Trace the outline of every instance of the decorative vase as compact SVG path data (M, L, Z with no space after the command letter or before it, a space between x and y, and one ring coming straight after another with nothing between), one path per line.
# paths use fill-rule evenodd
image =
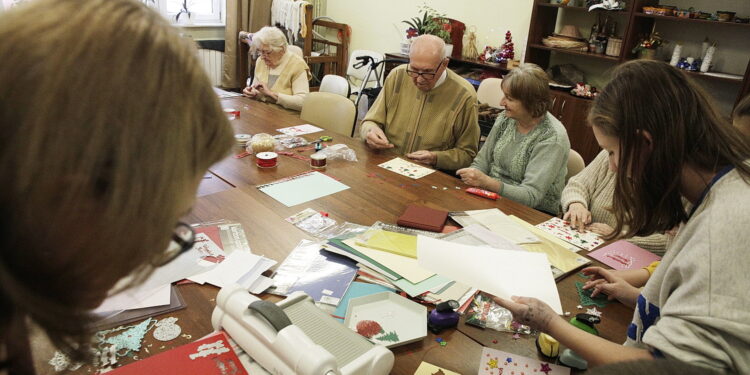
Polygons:
M656 58L656 50L654 49L644 49L640 50L639 58L642 59L655 60Z
M405 55L409 55L410 51L411 43L411 39L404 39L400 44L400 50L401 54Z
M453 48L453 44L446 44L445 46L445 50L446 56L444 57L451 57L452 55Z

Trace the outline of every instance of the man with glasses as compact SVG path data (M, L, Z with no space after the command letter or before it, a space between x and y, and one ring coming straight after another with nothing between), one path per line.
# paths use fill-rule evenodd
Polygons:
M477 152L480 133L477 117L477 101L475 89L464 79L447 68L448 60L444 52L445 44L440 38L430 35L423 35L413 40L409 57L409 64L400 66L391 71L381 92L364 118L360 132L369 147L376 149L394 148L411 160L445 170L456 170L470 165Z

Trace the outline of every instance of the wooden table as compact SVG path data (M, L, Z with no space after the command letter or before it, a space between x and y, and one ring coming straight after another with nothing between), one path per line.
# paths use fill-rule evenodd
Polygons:
M494 201L471 195L457 189L467 187L458 179L438 171L416 181L376 166L397 156L391 151L371 151L361 141L327 131L304 136L311 140L326 134L333 137L333 144L343 143L355 150L358 161L330 160L324 172L348 185L350 189L293 207L286 207L257 189L256 185L310 170L309 162L281 155L278 167L265 169L257 167L253 156L238 159L230 156L213 166L199 189L199 194L192 211L186 219L190 222L202 222L224 219L240 222L243 226L253 252L281 262L301 239L311 239L305 232L286 222L285 218L306 208L328 212L330 217L341 223L347 221L368 226L378 220L393 224L408 204L414 203L450 211L496 208L535 224L548 219L548 215L506 199ZM425 361L464 374L476 374L483 345L531 357L538 357L534 344L535 336L525 336L515 341L510 334L468 326L461 321L457 329L446 330L437 336L430 333L423 341L392 349L397 357L392 374L413 374L421 362ZM145 349L137 357L146 357L192 341L212 331L210 320L218 288L193 285L178 286L188 305L186 309L157 317L176 316L185 336L166 343L158 342L149 333L144 342ZM236 133L276 133L275 129L304 123L296 114L271 104L266 104L243 98L222 99L222 106L240 109L240 118L231 121ZM616 342L623 342L632 311L617 302L603 308L603 323L599 326L602 336ZM582 311L575 307L580 302L573 282L583 279L572 274L557 284L564 310L575 314ZM443 348L434 340L440 336L449 343ZM296 154L307 156L314 151L308 150ZM277 296L263 295L266 299L279 300ZM232 153L239 154L243 149L235 148ZM87 374L85 367L76 373Z

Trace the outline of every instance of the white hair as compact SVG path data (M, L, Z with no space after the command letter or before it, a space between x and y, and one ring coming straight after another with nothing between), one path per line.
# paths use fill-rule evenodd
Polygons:
M448 57L446 45L442 39L436 36L427 34L419 36L413 39L411 47L410 56L416 53L431 55L442 59Z
M283 32L276 27L270 26L265 26L252 35L252 45L255 50L260 49L261 45L265 45L276 51L285 50L288 44L287 39Z

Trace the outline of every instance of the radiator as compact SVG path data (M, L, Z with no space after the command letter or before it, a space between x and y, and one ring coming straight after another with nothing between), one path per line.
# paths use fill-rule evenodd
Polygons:
M206 49L199 49L198 57L210 81L213 86L220 86L222 74L223 69L224 53L218 51Z

